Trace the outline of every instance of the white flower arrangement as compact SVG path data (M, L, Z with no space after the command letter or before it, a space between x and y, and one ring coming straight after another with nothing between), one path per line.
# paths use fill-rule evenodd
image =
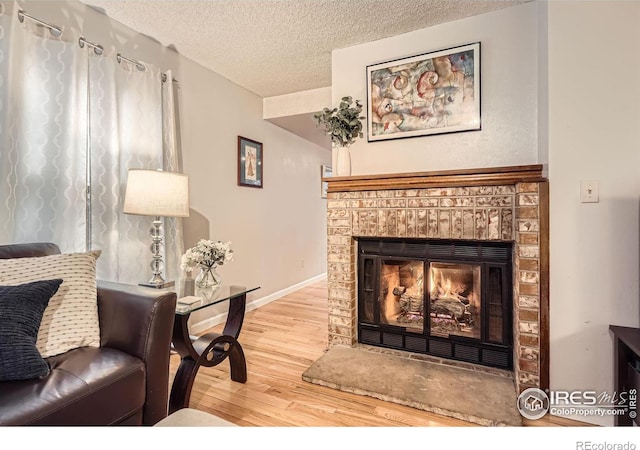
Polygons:
M215 242L211 240L202 239L193 247L188 249L182 257L181 262L181 269L187 272L192 272L193 268L198 266L211 268L222 265L233 260L233 252L230 241L225 243L218 241Z

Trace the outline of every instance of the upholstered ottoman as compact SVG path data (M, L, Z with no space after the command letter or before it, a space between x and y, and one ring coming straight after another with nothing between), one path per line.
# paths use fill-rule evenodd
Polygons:
M158 422L155 426L166 427L233 427L237 425L206 412L189 408L184 408L175 412Z

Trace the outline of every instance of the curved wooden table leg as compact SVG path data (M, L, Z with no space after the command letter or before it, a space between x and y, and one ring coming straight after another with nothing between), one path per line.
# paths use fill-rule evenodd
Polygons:
M232 346L229 352L230 369L231 373L231 379L234 381L244 383L247 381L247 373L246 360L240 343L236 341Z
M197 371L199 367L193 359L188 357L182 359L174 379L171 389L169 403L169 414L183 408L187 408L189 404L191 392Z
M223 334L235 337L235 343L231 347L229 351L229 357L231 373L231 379L238 382L245 383L247 379L246 359L241 346L237 339L240 333L244 317L246 305L246 296L240 296L231 300L228 314L224 329Z
M243 296L236 297L230 300L230 302L228 314L223 332L224 335L233 336L236 340L240 333L242 326L245 313L246 303L246 295L241 295Z
M246 303L246 294L231 299L228 314L223 333L207 333L192 343L188 330L189 315L176 315L172 337L174 348L180 356L181 360L172 385L169 402L169 414L189 406L191 392L196 375L200 366L211 367L218 365L228 357L230 362L231 380L238 382L245 383L247 379L246 359L241 346L237 339L240 333L243 321Z

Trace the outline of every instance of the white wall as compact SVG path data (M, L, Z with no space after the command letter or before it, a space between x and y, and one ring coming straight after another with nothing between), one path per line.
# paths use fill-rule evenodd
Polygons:
M352 174L398 173L435 170L505 166L538 163L537 123L538 105L537 89L538 75L538 55L537 4L531 3L420 30L335 51L332 55L332 94L335 105L341 97L349 95L366 103L365 66L372 64L481 41L481 74L482 130L367 143L366 136L352 145Z
M235 261L218 269L225 283L262 287L249 297L249 301L260 299L322 274L326 272L326 200L321 198L320 165L330 163L330 152L262 119L262 99L219 75L109 18L79 2L29 2L23 5L28 13L52 24L84 30L85 38L106 47L105 57L114 57L117 51L130 58L138 59L159 66L162 70L171 69L179 82L178 95L184 171L190 177L191 217L185 220L185 244L190 247L200 238L231 241L235 254ZM237 140L238 134L264 144L264 188L260 189L237 186ZM216 311L214 307L195 317L196 321L223 311L223 307Z
M184 59L178 76L181 88L182 135L184 154L184 169L191 181L191 208L208 220L211 239L232 240L235 261L218 270L227 283L262 286L251 298L260 298L326 272L326 201L320 197L320 165L330 163L330 152L262 119L262 99L246 90ZM237 138L238 134L263 143L263 189L237 186ZM198 227L191 226L186 237L187 245L191 245L204 234L197 231ZM203 315L197 315L194 321L201 319Z
M326 107L331 103L331 86L271 97L267 97L263 99L263 118L267 119L284 117L308 113L314 113L321 110Z
M636 47L640 39L640 2L549 2L549 154L551 242L550 318L551 322L551 388L558 389L613 391L613 341L608 329L609 324L638 327L640 323L639 265L640 121L640 64ZM600 202L582 204L579 199L580 180L599 180ZM590 418L594 423L613 424L612 419Z

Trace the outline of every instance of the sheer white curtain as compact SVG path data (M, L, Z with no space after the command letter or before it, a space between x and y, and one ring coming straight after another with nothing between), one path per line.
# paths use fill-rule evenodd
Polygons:
M19 23L16 14L0 15L0 243L47 241L56 242L63 251L81 251L85 250L86 224L85 188L86 184L86 142L87 106L86 85L87 71L86 54L74 43L54 38L46 28L34 26L30 21Z
M75 30L64 30L63 38L53 38L47 29L27 20L18 22L16 3L12 12L0 11L0 243L50 241L59 244L63 251L83 251L89 247L103 250L97 267L99 279L135 284L151 278L151 258L149 230L152 217L122 214L128 169L139 168L180 171L179 147L176 137L175 99L170 72L163 86L160 69L145 62L145 71L125 60L118 63L114 54L95 55L90 47L80 48L76 42L81 33ZM179 259L182 253L182 229L180 219L167 219L165 231L166 279L176 279L179 272Z
M162 86L160 70L149 64L145 64L145 70L139 70L136 65L124 60L120 63L109 57L91 57L89 63L91 177L91 235L92 247L103 249L97 268L98 278L134 284L148 280L151 276L150 264L151 260L149 229L153 218L144 216L126 215L122 213L128 170L133 168L158 169L163 168L162 109Z
M163 166L165 171L176 172L182 172L181 151L177 128L178 124L176 110L175 86L172 71L166 71L162 88L163 132ZM166 279L179 281L182 275L180 268L181 257L184 252L182 218L165 218L164 222L165 228L165 255Z

